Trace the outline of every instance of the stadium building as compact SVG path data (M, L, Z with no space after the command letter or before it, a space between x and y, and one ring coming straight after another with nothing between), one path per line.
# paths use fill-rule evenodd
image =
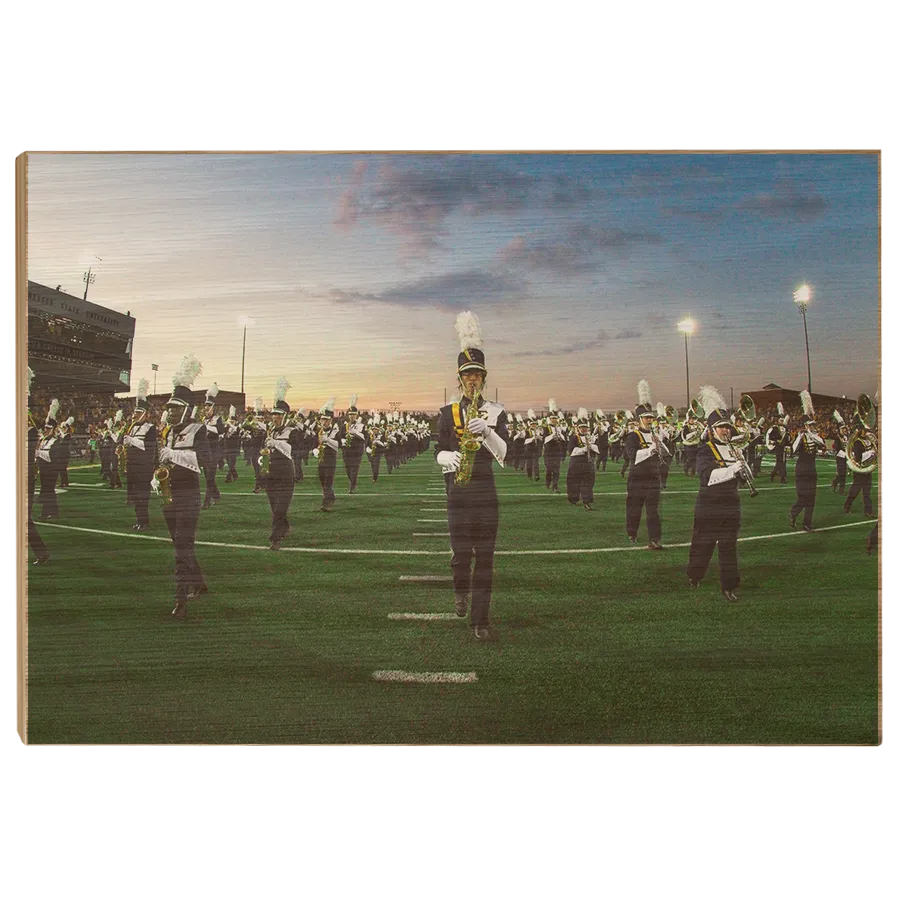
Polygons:
M35 373L34 389L64 396L87 394L110 397L116 393L130 390L133 342L136 322L128 313L123 314L29 280L28 285L28 364Z

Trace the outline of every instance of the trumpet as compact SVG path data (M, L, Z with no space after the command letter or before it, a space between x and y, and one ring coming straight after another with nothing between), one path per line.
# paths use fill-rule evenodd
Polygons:
M750 497L755 498L758 494L758 490L755 488L753 474L743 455L741 449L733 444L730 438L727 443L730 450L736 461L740 463L741 467L741 476L747 485Z

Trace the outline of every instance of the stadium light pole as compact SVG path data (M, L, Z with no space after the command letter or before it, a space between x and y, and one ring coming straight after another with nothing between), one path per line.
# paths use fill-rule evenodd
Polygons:
M248 316L242 316L238 318L238 324L243 326L242 360L241 389L241 393L244 394L245 357L246 347L246 341L247 327L255 325L255 319Z
M92 265L89 265L89 269L84 273L83 280L85 284L85 290L83 300L86 302L89 287L95 280L96 274L92 272ZM96 256L93 258L99 262L102 262L102 258Z
M811 370L806 313L812 294L812 290L808 284L803 284L798 289L793 292L793 299L796 304L803 319L807 361L808 377L807 390L811 395Z
M690 316L678 322L678 330L684 333L685 347L686 377L686 410L689 411L691 407L689 368L688 341L689 336L693 334L697 325Z

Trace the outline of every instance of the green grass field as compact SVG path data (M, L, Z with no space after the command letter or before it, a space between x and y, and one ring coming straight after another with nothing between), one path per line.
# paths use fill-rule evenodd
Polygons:
M508 469L496 472L502 508L491 616L499 639L482 645L462 620L414 621L389 619L391 612L452 613L451 585L399 582L400 575L449 575L449 538L415 532L446 532L442 480L430 452L372 483L364 461L357 495L347 496L347 479L339 465L335 513L317 512L321 496L313 465L295 494L289 518L293 528L280 554L266 550L270 519L266 496L252 494L252 471L239 461L240 480L221 487L223 502L200 516L198 553L211 593L189 604L187 621L172 620L173 552L157 501L151 500L151 531L135 536L124 491L98 486L99 468L70 468L71 489L60 497L62 527L40 526L53 563L28 569L28 740L33 743L618 743L873 744L878 742L878 563L863 547L871 522L863 517L861 496L848 516L830 487L834 463L820 460L815 534L790 531L787 512L795 497L791 467L787 486L769 484L770 456L765 459L758 498L743 497L742 540L739 546L742 603L726 604L719 591L716 558L700 590L689 590L684 574L697 484L673 468L662 504L664 553L629 545L624 532L625 484L614 465L597 477L595 512L572 507L560 496ZM403 684L373 680L379 670L476 673L477 681L457 684Z

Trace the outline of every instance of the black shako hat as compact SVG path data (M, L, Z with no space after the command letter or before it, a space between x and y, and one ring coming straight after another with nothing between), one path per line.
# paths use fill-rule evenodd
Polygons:
M291 411L289 404L283 400L279 400L275 402L272 410L273 414L278 413L285 414L289 414Z
M638 418L642 416L655 416L655 412L649 404L639 404L635 409L635 417Z
M721 425L727 425L732 431L736 433L736 429L731 421L727 411L723 409L716 409L707 417L707 426L711 429Z
M192 406L194 402L192 392L186 385L176 385L166 405L174 404L184 406Z
M469 371L480 371L486 374L485 358L482 350L478 348L470 348L460 352L458 356L458 374Z
M146 398L137 398L135 405L135 412L149 412L149 406L147 402Z

